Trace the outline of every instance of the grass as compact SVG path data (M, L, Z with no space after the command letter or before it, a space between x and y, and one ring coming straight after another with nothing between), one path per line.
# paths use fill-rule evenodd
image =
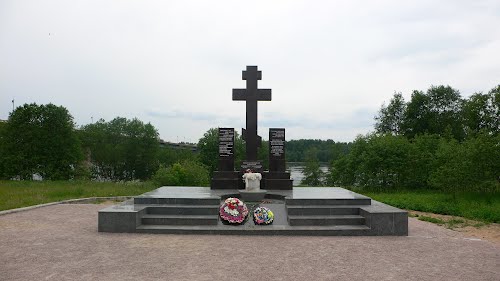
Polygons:
M432 190L425 190L413 191L409 190L388 192L362 191L356 190L356 192L363 194L381 202L403 209L455 216L492 223L500 223L500 193L489 194L481 193L457 193L454 195Z
M469 226L472 226L476 228L478 228L491 224L488 222L479 222L472 220L468 220L460 218L450 217L452 218L445 218L443 219L435 217L423 215L416 214L411 212L409 212L409 216L417 218L419 220L429 222L447 227L449 229L461 228Z
M422 221L425 221L433 223L440 225L441 225L445 224L445 221L441 220L442 219L426 216L419 216L418 219Z
M0 210L5 210L70 199L94 197L133 196L153 190L157 187L151 182L127 182L123 183L105 182L78 181L0 181ZM432 190L380 192L355 190L356 192L366 195L378 201L403 209L462 217L489 223L500 223L500 193L491 194L467 193L448 194ZM451 224L460 224L460 221L452 221Z
M0 210L5 210L58 201L70 199L93 197L135 196L152 190L157 187L151 182L125 182L121 183L107 182L77 181L0 181Z

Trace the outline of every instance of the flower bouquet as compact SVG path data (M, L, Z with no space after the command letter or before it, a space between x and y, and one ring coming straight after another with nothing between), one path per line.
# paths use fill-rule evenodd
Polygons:
M219 213L222 220L229 223L234 224L240 224L244 222L249 212L247 207L242 201L237 198L230 197L225 200L221 205L219 209Z
M267 225L272 223L274 219L274 215L272 211L269 208L265 207L257 207L254 211L253 215L253 219L256 225Z

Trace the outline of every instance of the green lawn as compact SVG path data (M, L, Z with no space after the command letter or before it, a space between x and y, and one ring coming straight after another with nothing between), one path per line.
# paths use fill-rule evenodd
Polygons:
M152 190L156 188L152 182L127 182L123 183L105 182L79 181L0 181L0 210L4 210L23 207L40 204L70 199L93 197L126 196L138 195Z
M128 182L124 183L81 181L0 181L0 210L4 210L70 199L93 197L128 196L138 195L157 188L152 182ZM461 193L456 194L455 198L450 194L430 190L416 191L404 191L386 192L364 191L355 190L357 192L366 195L378 201L403 209L458 216L488 222L500 223L500 193L493 194Z
M473 193L457 193L454 198L452 194L448 194L432 190L416 191L377 192L369 191L357 191L356 192L363 194L381 202L403 209L427 212L457 216L488 222L500 223L500 193L491 194Z

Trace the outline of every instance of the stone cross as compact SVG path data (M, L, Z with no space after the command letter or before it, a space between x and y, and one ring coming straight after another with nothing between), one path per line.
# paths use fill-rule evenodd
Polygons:
M243 128L242 136L246 143L246 160L257 160L257 148L261 146L261 137L257 135L257 101L271 101L271 89L257 89L257 81L262 79L262 72L257 70L257 66L247 66L246 71L243 70L242 79L246 81L246 89L233 89L233 100L237 101L246 100L246 130Z

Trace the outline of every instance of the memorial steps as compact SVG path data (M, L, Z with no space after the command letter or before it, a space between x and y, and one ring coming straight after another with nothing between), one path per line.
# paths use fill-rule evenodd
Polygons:
M238 190L213 190L203 187L163 187L156 190L136 197L132 200L99 211L99 232L118 232L172 234L205 234L228 235L306 235L343 236L396 235L407 235L407 213L403 211L370 199L365 196L340 188L296 188L292 190L276 190L268 191L265 199L259 202L246 202L250 210L249 217L243 225L227 225L221 221L218 214L221 201L228 197L238 196ZM251 217L252 211L258 205L270 208L275 213L275 221L270 225L261 226L255 225Z
M220 198L174 198L134 198L134 203L138 202L141 204L149 204L145 209L144 213L141 217L141 225L218 225L218 217ZM151 206L151 204L159 204L155 206Z

